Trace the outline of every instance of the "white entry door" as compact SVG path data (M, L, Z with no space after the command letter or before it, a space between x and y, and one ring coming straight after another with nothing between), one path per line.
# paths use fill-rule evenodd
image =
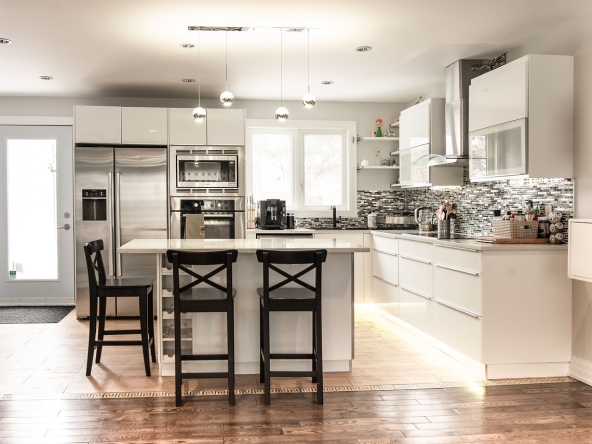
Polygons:
M45 305L65 305L74 303L74 272L72 126L0 126L0 257L0 304Z

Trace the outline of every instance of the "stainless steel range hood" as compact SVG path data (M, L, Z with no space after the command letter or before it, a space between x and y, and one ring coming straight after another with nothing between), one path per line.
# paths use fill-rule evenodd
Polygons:
M472 79L482 74L483 69L472 70L472 67L481 68L491 62L481 59L469 59L465 60L458 60L446 68L446 93L445 116L446 148L446 156L436 156L428 162L428 166L459 166L468 165L468 114L469 86Z

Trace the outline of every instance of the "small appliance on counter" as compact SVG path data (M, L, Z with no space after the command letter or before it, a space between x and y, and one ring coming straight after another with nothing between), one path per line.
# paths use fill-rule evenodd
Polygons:
M286 208L285 201L277 199L268 199L259 201L259 214L260 228L270 230L279 230L286 229Z

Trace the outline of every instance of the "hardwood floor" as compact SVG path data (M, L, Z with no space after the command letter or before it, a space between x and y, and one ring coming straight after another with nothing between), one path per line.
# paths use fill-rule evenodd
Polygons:
M87 322L77 321L73 313L60 324L0 325L0 444L98 443L179 443L309 443L320 442L352 444L388 443L431 444L479 443L546 444L592 443L592 387L575 381L554 383L524 384L520 381L495 382L489 381L392 323L360 307L356 314L356 358L351 372L326 373L325 406L316 406L309 379L276 379L271 406L265 406L256 374L237 377L237 405L231 408L224 393L226 380L196 381L184 389L197 391L201 396L186 396L182 408L174 408L173 377L145 376L140 349L115 348L104 350L102 364L93 366L93 377L84 376ZM220 391L211 397L205 390Z

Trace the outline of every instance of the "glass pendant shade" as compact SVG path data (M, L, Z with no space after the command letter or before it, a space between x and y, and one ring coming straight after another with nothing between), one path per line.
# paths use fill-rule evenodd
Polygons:
M279 121L284 121L288 120L289 115L289 111L285 107L281 106L275 112L275 118Z
M198 106L192 112L194 120L197 122L202 122L205 120L206 116L206 110L200 106Z
M224 107L225 106L230 106L233 104L234 98L233 94L232 93L228 91L225 91L221 94L220 99L220 100Z
M307 93L303 96L302 100L302 104L306 107L304 108L312 108L316 104L316 100L315 96L311 93Z

